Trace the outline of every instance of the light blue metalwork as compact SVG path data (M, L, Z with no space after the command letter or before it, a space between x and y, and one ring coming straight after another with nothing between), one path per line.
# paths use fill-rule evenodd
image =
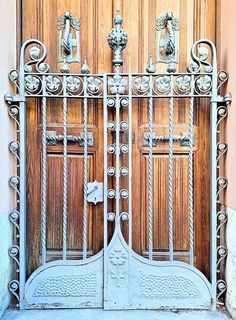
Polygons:
M148 242L149 260L152 260L153 252L153 149L152 151L153 143L153 99L152 95L153 93L153 89L152 85L153 81L152 76L150 76L149 81L149 105L148 114L149 120L148 118L149 124L149 140L148 144L149 148L148 159Z
M46 56L46 47L39 40L30 40L24 43L21 50L20 71L11 72L11 79L18 88L17 96L6 95L6 101L10 104L9 113L19 126L20 140L11 142L9 148L16 158L20 169L20 176L12 176L9 182L18 195L19 206L11 212L10 219L19 232L20 241L9 249L9 254L16 263L19 270L19 278L12 280L9 285L9 289L19 301L20 309L33 308L102 308L111 310L128 309L157 309L161 308L194 309L208 309L216 307L216 299L223 295L226 289L226 282L219 277L219 270L228 252L220 240L219 231L226 223L227 217L220 207L220 194L227 185L227 178L218 176L219 161L227 149L227 145L218 139L219 124L227 114L227 104L231 98L218 96L217 78L216 51L213 43L205 39L197 41L193 46L191 52L192 61L189 65L186 73L174 73L156 74L153 65L149 63L148 73L123 74L120 69L123 62L121 54L127 43L127 35L121 27L122 20L118 12L115 21L115 27L109 37L109 45L115 52L114 65L116 73L102 74L80 74L48 73L49 67L45 62ZM43 182L46 182L46 102L52 98L61 99L63 103L63 157L64 161L63 196L63 259L57 261L47 262L46 245L46 212L45 183L42 190L42 265L26 280L26 231L27 227L26 214L26 101L29 97L42 98L42 131L43 151L42 164ZM169 141L169 261L154 261L153 256L153 215L151 211L147 223L149 230L149 260L133 252L132 233L132 198L135 190L132 190L132 100L149 98L149 136L143 139L144 146L149 154L149 208L152 208L154 177L152 167L153 158L152 145L160 140ZM209 98L211 105L211 250L211 282L194 266L193 157L193 116L195 98ZM67 251L67 102L68 98L84 101L84 191L83 260L67 260ZM87 243L88 159L89 135L87 126L88 122L88 102L97 99L103 100L104 136L104 191L103 195L104 215L104 249L92 257L87 257ZM175 261L173 230L175 224L173 196L173 141L182 141L189 150L189 168L187 172L190 184L189 193L189 264ZM153 100L169 98L169 136L155 136L153 132ZM173 135L173 115L174 101L179 98L185 98L190 104L189 134ZM121 222L128 225L128 241L125 240L121 226ZM114 224L112 239L108 242L108 223ZM121 108L128 108L127 119L121 119ZM127 144L120 140L120 133L127 131ZM121 188L121 179L128 174L127 186ZM108 143L111 130L115 135L115 143ZM108 174L115 183L114 190L108 184ZM115 205L115 212L109 212L108 202ZM111 154L115 155L115 169L110 162ZM124 198L128 200L126 210L122 212ZM115 122L108 117L115 109ZM226 81L221 72L220 82ZM27 55L29 60L24 60Z

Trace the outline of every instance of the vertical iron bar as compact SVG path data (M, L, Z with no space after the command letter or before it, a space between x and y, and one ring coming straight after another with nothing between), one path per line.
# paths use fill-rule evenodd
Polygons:
M149 90L150 88L149 97L149 109L148 113L149 121L149 143L148 162L148 242L149 260L152 260L153 256L153 149L153 107L152 86L152 77L150 74L149 83Z
M118 92L116 95L115 108L116 106L116 217L117 221L119 221L120 207L119 208L120 198L120 137L120 100Z
M216 128L217 120L217 103L212 101L211 105L210 128L211 140L211 144L210 148L211 152L210 158L211 164L210 189L210 202L211 224L211 279L214 299L213 304L214 308L216 305L216 286L217 278L216 274L217 250L216 231L217 227L216 216L217 209L216 204L217 182L216 162L217 152L216 148L217 140Z
M42 264L43 266L46 262L46 254L47 256L46 249L46 226L47 204L47 151L46 138L47 118L46 99L45 94L46 96L46 89L45 76L43 76L42 81L42 90L43 94L42 103L42 195L41 222L42 252Z
M20 108L20 232L19 230L20 238L20 256L19 254L20 265L19 280L20 278L19 295L19 301L20 309L24 308L23 302L26 278L26 212L27 208L26 207L26 106L25 102L20 102L19 106ZM20 84L24 87L24 82ZM24 96L24 92L21 96L22 97Z
M174 106L173 93L174 79L172 74L170 77L170 88L169 109L169 152L168 173L168 178L169 182L168 189L168 196L169 216L169 261L173 261L174 248L173 243L173 122Z
M68 210L67 203L67 192L68 174L67 153L67 107L66 86L66 76L63 76L63 260L66 260L67 256L67 208Z
M129 241L130 253L132 249L132 75L129 75L128 80L129 91L128 92L129 97L128 108L128 150L129 148L128 155L128 187L129 193L128 191L129 196L128 201L129 229Z
M85 75L84 80L84 189L83 210L83 259L86 259L87 255L87 194L88 174L88 107L87 102L88 104L87 97L87 78Z
M211 230L211 255L210 253L211 261L211 272L212 294L213 298L212 305L215 310L216 306L217 286L217 269L216 265L217 261L217 240L216 236L217 232L217 207L216 203L217 185L217 169L216 165L217 153L217 101L218 96L217 81L218 76L217 72L217 68L216 51L214 44L212 42L211 46L212 50L212 96L210 108L210 134L211 138L210 149L210 208Z
M105 73L103 76L103 110L104 124L103 122L104 128L104 256L106 255L107 241L107 216L108 212L107 203L107 176L108 162L107 147L108 143L107 139L107 125L108 121L107 98L107 76ZM105 263L104 265L104 272L105 270Z
M26 114L25 91L24 56L24 48L22 48L20 58L20 74L19 81L20 85L19 94L21 98L21 102L19 103L20 115L19 113L20 127L20 227L19 231L20 241L19 239L20 244L19 263L20 263L19 274L20 285L19 286L19 305L20 309L24 309L24 303L23 305L26 277L26 213L27 209L26 202L26 181L27 177L26 172L26 166L27 162L26 155Z
M190 105L189 112L189 161L188 165L189 173L189 240L190 260L190 264L193 265L194 263L194 207L193 200L194 202L193 195L193 138L194 134L193 132L194 110L194 77L192 74L191 79Z

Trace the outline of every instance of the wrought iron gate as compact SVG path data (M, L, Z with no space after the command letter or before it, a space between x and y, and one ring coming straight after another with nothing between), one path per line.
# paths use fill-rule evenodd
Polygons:
M212 42L206 39L195 42L191 50L192 62L188 65L186 74L175 72L176 56L176 36L174 26L178 23L167 14L159 23L158 35L164 27L169 31L168 44L164 57L157 55L157 60L168 62L168 73L160 74L155 72L155 66L150 59L146 73L130 74L120 73L122 62L121 53L127 43L127 35L121 27L122 20L118 11L114 21L115 27L108 36L109 45L115 52L114 61L115 73L99 74L89 74L88 64L84 63L81 74L70 74L68 68L69 57L72 53L69 46L78 45L79 37L68 44L63 42L68 54L64 61L61 73L49 73L49 66L45 63L47 52L44 44L37 40L29 40L22 45L19 72L15 70L10 73L10 78L17 87L17 95L6 94L6 100L9 105L9 113L16 123L18 140L10 142L10 150L16 157L20 175L11 177L10 185L17 193L17 206L10 214L10 220L15 226L19 242L10 248L9 253L17 265L18 279L10 281L9 288L19 302L20 308L101 308L110 309L211 308L216 306L216 301L226 289L226 282L219 277L222 262L228 252L222 243L221 232L228 218L220 206L220 194L227 184L226 178L218 176L220 159L227 150L227 144L219 140L218 136L220 123L227 114L227 107L230 97L219 96L218 89L227 79L227 74L223 71L217 73L216 50ZM195 101L203 98L208 99L211 105L211 131L209 135L211 142L211 199L211 282L194 266L194 202L193 191L194 185L193 162L194 134L193 130ZM27 227L26 214L26 106L28 98L36 98L41 101L42 123L42 180L41 239L42 265L26 280L26 231ZM148 99L148 127L142 138L143 145L148 149L148 258L141 257L133 251L132 235L132 189L132 103L134 99ZM83 256L81 260L68 260L67 255L67 181L68 177L67 140L79 142L84 150ZM63 141L63 233L63 256L61 260L48 262L46 246L47 242L46 230L47 220L47 144ZM168 193L169 227L169 261L153 261L153 179L153 146L163 140L168 142ZM174 247L173 230L175 207L173 200L173 144L175 140L188 147L188 167L189 239L189 263L174 261ZM104 132L104 182L88 182L88 148L93 142L93 136L88 131L88 100L99 99L103 100ZM93 257L87 257L87 201L104 201L104 249ZM79 136L68 136L67 129L68 99L79 99L83 101L84 123L84 132ZM169 119L168 135L158 136L153 133L153 100L167 98ZM54 132L47 132L47 103L51 98L61 99L63 103L63 135L58 135ZM189 105L189 132L174 136L173 116L175 101L179 98L185 99ZM63 19L67 28L79 26L67 12ZM121 227L121 221L128 225L128 237L126 242ZM114 224L114 232L110 242L108 238L108 224ZM115 142L109 143L108 131L114 131ZM127 118L120 121L120 111L126 109ZM120 135L121 131L126 133L126 143L121 142ZM114 213L108 210L110 201L115 204ZM120 184L120 178L127 175L125 186ZM109 115L115 109L115 121ZM115 159L115 167L110 163L113 155Z

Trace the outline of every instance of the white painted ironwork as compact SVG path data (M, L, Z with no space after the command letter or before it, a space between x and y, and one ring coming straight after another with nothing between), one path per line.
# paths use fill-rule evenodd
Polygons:
M188 198L189 214L189 242L190 260L190 264L194 266L194 204L193 183L193 157L194 135L193 129L194 121L194 97L190 97L189 118L189 161L188 165L189 173L188 171L189 179L189 194ZM194 91L194 78L195 77L191 76L191 95L193 95Z
M66 260L67 256L67 224L68 216L67 212L68 206L68 165L67 146L67 112L68 112L67 107L67 103L66 82L66 78L67 77L63 76L63 232L63 259Z
M46 143L47 143L46 139L47 117L47 112L46 97L43 97L42 100L42 202L41 207L42 207L41 211L42 223L41 221L42 227L42 236L41 234L42 240L42 264L44 265L46 262L47 257L46 256L46 225L47 203L47 148ZM45 76L44 75L42 80L43 82L44 92L45 90Z
M121 27L122 20L119 11L114 19L115 26L109 36L109 45L115 52L114 61L115 73L105 74L88 74L89 68L87 62L83 65L81 74L49 73L49 67L45 62L47 52L45 47L39 40L30 40L24 43L21 50L20 71L12 71L10 77L18 89L17 95L6 95L6 100L9 104L9 114L16 121L18 140L10 143L9 148L17 160L21 176L12 176L9 182L17 195L17 205L9 216L19 235L19 241L10 248L9 253L16 263L19 277L9 283L9 289L18 300L21 309L29 308L76 307L80 308L95 307L110 309L135 309L140 307L145 309L172 308L214 308L217 300L222 297L226 289L226 284L221 271L227 252L220 235L227 220L227 216L220 202L220 195L227 186L227 179L219 176L219 164L221 157L227 152L227 144L218 138L220 124L227 115L227 105L231 98L218 95L216 53L214 44L208 40L198 40L191 49L192 61L189 65L186 73L175 73L157 74L151 59L148 64L147 73L121 73L122 58L121 53L127 43L127 34ZM211 200L211 277L210 282L194 265L194 176L193 172L194 120L195 98L209 98L211 105ZM41 229L42 265L26 280L26 231L27 227L26 214L26 100L31 97L42 100L42 218ZM54 134L54 141L63 141L63 228L62 233L63 251L62 260L47 262L47 232L47 141L47 102L52 98L63 100L63 136ZM143 146L147 148L148 158L148 241L148 260L133 251L132 234L132 197L135 191L132 187L132 99L148 99L148 135L143 134ZM89 188L93 185L88 180L88 155L91 144L88 129L88 109L89 101L98 99L103 100L104 134L104 187L103 198L104 220L104 249L95 256L88 257L87 248L88 221L87 201L98 202L91 195L95 190ZM68 141L82 141L84 149L83 231L83 256L81 260L69 260L67 256L68 184ZM155 261L153 255L153 180L153 147L156 141L168 141L168 161L169 261ZM173 149L175 140L184 142L188 152L189 165L187 174L189 186L188 194L189 224L189 263L175 261L174 238L173 231L176 223L173 196L173 167L174 153ZM84 128L83 137L67 136L68 99L79 99L83 102L84 120ZM153 116L154 100L166 98L169 102L169 136L156 136L153 131ZM189 101L189 133L174 135L174 103L179 97ZM121 226L121 220L128 225L128 240L126 244ZM108 223L114 224L112 239L108 241ZM127 119L121 119L121 108L128 108ZM120 133L128 131L128 142L121 141ZM115 142L108 143L108 132L114 132ZM221 72L218 77L222 84L227 80L226 74ZM126 187L120 185L122 176L128 176ZM125 198L128 202L127 210L121 212ZM114 188L108 185L108 175L113 181ZM115 204L115 212L109 212L110 204ZM111 156L115 155L115 168L111 162ZM115 122L109 115L115 113Z
M168 172L168 198L169 220L169 260L173 262L174 249L173 228L173 120L174 112L173 85L174 85L173 80L174 80L172 75L170 81L170 89L169 110L169 151Z
M152 82L153 80L151 75L149 79L150 80L149 89L150 87L149 107L148 111L149 119L149 142L148 163L148 241L149 259L152 260L153 250L153 152L152 148L153 144L153 103L152 90L153 92L152 86Z

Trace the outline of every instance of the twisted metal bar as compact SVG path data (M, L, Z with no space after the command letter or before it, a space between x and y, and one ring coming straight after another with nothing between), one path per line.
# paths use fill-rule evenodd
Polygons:
M85 96L84 101L84 189L83 210L83 259L87 259L87 194L88 174L88 142L87 138L88 134L88 110L87 99ZM84 81L84 91L86 97L87 85L87 79L85 76Z
M63 137L64 135L63 144L63 260L66 260L67 252L67 197L68 189L67 191L68 175L67 154L67 107L66 86L66 78L64 75L63 80L64 89L63 96Z
M47 192L47 151L46 146L47 142L46 135L46 128L47 124L46 113L46 97L43 97L42 100L42 199L41 220L41 230L42 236L41 234L42 240L42 264L44 265L46 262L46 218L47 198L46 194Z
M149 121L149 142L148 163L148 242L149 260L152 260L153 256L153 149L152 151L153 143L153 107L152 86L152 76L150 76L150 91L148 115Z
M173 82L174 80L172 75L171 78L170 92L169 105L169 152L168 173L168 178L169 182L168 187L168 199L169 219L169 260L173 262L173 250L174 252L173 243L173 116L174 110L173 89Z
M175 49L175 34L173 29L172 20L169 16L169 19L167 19L167 23L166 26L169 38L168 39L168 43L167 41L165 48L167 56L168 55L170 55L174 53Z
M129 96L128 111L128 144L129 148L128 159L128 192L129 196L128 203L129 231L129 242L130 254L132 254L132 77L133 76L129 75L128 82L128 92Z
M189 177L189 198L188 196L189 203L189 236L190 264L193 265L194 263L194 209L193 200L194 202L193 195L193 140L194 134L193 130L194 112L194 97L190 98L189 119L189 161L188 165ZM194 93L194 76L191 76L191 97Z

